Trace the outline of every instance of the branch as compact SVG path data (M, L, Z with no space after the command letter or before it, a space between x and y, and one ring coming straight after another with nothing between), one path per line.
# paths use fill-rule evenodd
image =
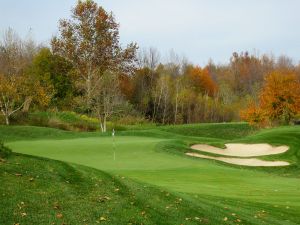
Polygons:
M20 106L16 109L8 114L8 116L9 116L16 112L22 108L24 106L25 102L24 102L20 105L22 106Z

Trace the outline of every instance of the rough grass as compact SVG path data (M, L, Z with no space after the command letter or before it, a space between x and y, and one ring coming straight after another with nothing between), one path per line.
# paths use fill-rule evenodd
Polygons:
M68 131L80 131L87 132L100 131L99 122L98 118L88 116L86 115L68 111L57 112L47 111L38 111L29 113L19 112L15 114L11 117L10 122L12 125L33 126L46 127L55 128ZM145 119L139 117L129 116L118 118L110 118L114 121L107 121L107 130L111 130L114 129L119 131L124 130L136 130L148 128L152 128L156 127L156 124L152 123ZM4 117L0 114L0 125L5 123Z

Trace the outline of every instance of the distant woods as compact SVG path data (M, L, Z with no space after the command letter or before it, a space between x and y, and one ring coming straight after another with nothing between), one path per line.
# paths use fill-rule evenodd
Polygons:
M283 56L276 58L271 55L257 55L246 52L238 53L233 53L228 64L216 65L212 61L202 67L189 63L188 60L171 52L169 59L162 59L159 51L154 48L143 50L138 48L136 43L131 43L124 47L119 42L119 26L112 13L107 12L93 1L79 1L72 11L71 19L62 19L59 23L59 34L51 40L50 47L38 45L32 38L21 39L12 29L8 29L3 35L0 44L0 109L7 125L14 113L49 110L66 111L72 111L98 118L101 129L105 133L107 120L122 118L129 115L133 117L142 117L152 122L164 124L174 124L208 122L224 122L246 120L254 124L267 125L277 123L288 123L300 114L300 64L295 65L289 57Z

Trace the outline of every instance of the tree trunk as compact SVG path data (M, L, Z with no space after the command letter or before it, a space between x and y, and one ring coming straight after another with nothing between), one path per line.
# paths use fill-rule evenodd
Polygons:
M91 80L89 75L87 81L86 79L86 83L87 87L86 85L87 91L86 89L87 93L86 93L87 95L87 108L90 109L91 103Z
M100 125L99 123L101 131L103 133L104 132L103 125L101 119L100 120Z
M102 115L104 116L99 116L100 124L101 132L104 133L107 131L106 124L106 115Z
M10 124L9 120L9 116L7 115L5 115L6 125L9 125Z
M104 130L105 133L107 131L106 122L106 116L104 116L103 126Z
M178 86L176 83L176 91L175 106L175 111L174 120L174 124L178 123L177 122L177 118L178 106L178 94L179 96L178 91Z
M27 97L24 103L24 105L22 111L23 112L28 112L32 101L32 97Z
M164 104L163 117L163 124L165 124L166 109L167 107L167 94L165 94L164 99Z

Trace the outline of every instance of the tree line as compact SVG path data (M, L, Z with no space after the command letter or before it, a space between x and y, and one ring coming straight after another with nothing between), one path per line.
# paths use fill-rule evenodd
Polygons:
M13 29L8 29L0 42L0 109L7 125L14 113L49 109L61 111L67 110L98 117L102 132L106 132L106 121L112 118L118 118L129 115L143 117L152 122L164 124L175 124L205 122L224 122L245 120L257 124L269 124L274 121L288 123L300 112L300 88L299 84L300 74L300 64L294 64L292 59L286 56L275 57L271 55L250 54L249 52L233 53L228 64L216 64L211 61L202 67L192 64L185 58L177 55L171 51L167 60L163 59L159 51L154 48L139 50L136 43L131 43L124 47L119 43L119 26L112 12L108 12L94 2L90 1L79 1L72 10L70 19L63 19L59 21L59 34L52 38L49 46L38 45L31 37L21 39Z

